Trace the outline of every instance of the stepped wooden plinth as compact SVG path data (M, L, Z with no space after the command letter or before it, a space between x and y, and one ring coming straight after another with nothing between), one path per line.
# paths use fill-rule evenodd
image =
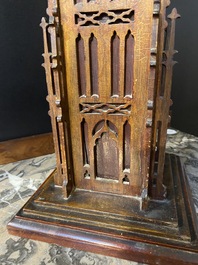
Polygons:
M64 200L60 188L54 186L53 179L54 171L51 175L13 219L8 225L8 229L11 234L52 243L56 243L63 246L70 247L101 254L151 264L198 264L198 232L196 215L187 179L182 167L179 157L172 155L166 155L165 174L168 195L166 200L162 201L150 201L146 211L139 211L139 200L126 196L117 196L104 193L100 193L77 189L73 191L70 197Z
M44 64L48 93L47 99L49 104L57 166L56 170L8 225L10 233L20 236L117 257L149 264L198 264L197 220L187 180L178 157L167 155L165 160L165 149L167 129L170 122L171 88L175 49L174 43L176 20L180 17L175 7L167 17L166 12L170 0L58 0L48 0L48 9L49 21L43 18L40 25L43 31L44 55Z

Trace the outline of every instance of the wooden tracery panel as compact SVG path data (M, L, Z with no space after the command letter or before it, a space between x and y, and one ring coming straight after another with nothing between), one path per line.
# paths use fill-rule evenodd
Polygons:
M111 1L101 0L60 0L60 18L63 35L67 90L69 115L71 135L72 154L75 184L77 188L137 196L144 194L147 189L148 168L149 164L148 153L149 140L147 131L151 129L147 127L148 109L148 91L151 39L151 35L153 24L153 2L149 0L145 1L139 0L127 1L115 0Z
M166 8L170 4L170 0L128 0L124 1L118 0L111 1L101 0L80 0L76 1L68 0L48 0L49 25L43 17L41 24L44 35L44 56L48 93L47 99L50 104L50 110L57 161L57 173L55 177L55 185L63 186L64 196L68 197L74 187L137 196L143 199L149 195L153 198L164 198L166 191L163 179L166 133L167 127L170 120L169 113L172 70L174 63L173 56L176 52L174 48L175 21L179 16L176 9L172 10L166 21ZM115 170L102 170L104 164L110 165L115 164ZM47 40L47 30L50 34L50 46ZM108 151L110 144L112 142L112 153ZM98 139L94 134L99 130Z
M173 62L175 21L179 15L174 8L166 21L166 7L170 4L170 0L57 0L49 0L48 14L50 18L48 24L43 17L41 24L43 29L44 51L44 64L48 89L48 95L57 163L57 169L40 188L9 224L9 230L14 234L19 233L28 237L33 235L39 239L72 246L105 253L110 249L112 255L123 258L162 263L173 260L178 264L182 262L197 264L197 230L195 212L191 198L188 194L189 186L178 157L167 155L165 170L163 175L164 164L166 131L169 120L170 93ZM157 202L156 199L165 198L166 188L163 184L167 185L169 193L165 201ZM147 211L141 211L148 201L148 191L151 198ZM47 44L49 31L51 44ZM140 251L139 243L143 246ZM169 260L170 253L174 254Z

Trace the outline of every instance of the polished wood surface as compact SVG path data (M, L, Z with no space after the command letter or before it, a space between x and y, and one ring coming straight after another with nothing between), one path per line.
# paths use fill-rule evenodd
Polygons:
M44 53L44 63L48 92L47 99L49 103L57 165L57 169L9 224L8 228L10 233L49 242L150 264L198 264L198 232L195 211L187 181L178 157L167 155L165 161L165 148L167 127L170 121L169 110L171 103L171 83L175 51L174 47L175 23L179 15L175 7L167 17L166 11L170 0L110 0L48 0L49 23L43 17L40 24L43 31Z
M153 1L96 1L91 3L87 1L67 1L59 0L61 24L63 35L68 100L68 108L70 115L71 134L76 136L71 138L73 159L73 167L75 179L75 186L78 188L140 197L147 188L147 183L149 154L147 132L150 128L145 125L148 117L147 105L148 99L148 87L150 60L151 39L153 11Z
M127 1L106 1L64 0L57 1L48 0L48 7L49 23L43 18L41 24L43 30L44 50L44 62L48 91L48 96L57 160L57 173L55 177L55 184L63 188L67 198L75 188L132 196L136 196L145 203L149 198L164 199L167 193L163 178L164 158L167 126L170 121L169 115L171 80L172 75L174 48L175 22L179 16L176 9L173 9L167 20L166 9L171 2L167 0ZM48 33L50 33L50 41L48 42Z
M116 257L140 262L148 264L159 264L163 265L172 264L198 264L198 234L197 221L189 187L186 176L183 171L179 157L171 155L166 155L166 162L165 173L166 183L169 194L165 203L156 200L150 201L149 208L144 211L140 211L138 199L118 195L114 195L107 193L93 192L77 189L69 199L65 200L62 195L61 188L54 185L54 172L27 203L8 225L8 230L12 234L70 247Z
M45 133L47 134L36 135L28 137L21 138L0 142L0 164L5 164L22 160L34 157L36 157L48 154L54 153L54 145L53 140L52 133Z

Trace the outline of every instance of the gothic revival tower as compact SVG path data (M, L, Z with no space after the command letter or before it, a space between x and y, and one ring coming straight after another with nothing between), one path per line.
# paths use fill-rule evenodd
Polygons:
M198 232L195 212L188 187L188 183L179 158L175 156L165 155L166 132L170 120L169 113L171 88L174 48L175 22L179 16L175 8L167 18L166 13L170 0L48 0L49 23L43 18L41 22L44 44L44 65L46 73L48 96L57 164L57 168L30 200L9 224L8 229L12 233L50 242L151 264L198 264Z

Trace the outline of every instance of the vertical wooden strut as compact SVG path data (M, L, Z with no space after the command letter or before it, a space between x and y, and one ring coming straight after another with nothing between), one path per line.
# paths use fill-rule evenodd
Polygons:
M57 6L57 1L49 0L48 4L49 26L43 18L41 25L43 29L45 51L44 56L50 108L57 161L58 174L55 178L55 185L67 187L65 195L67 198L74 185L74 175L76 188L138 197L142 200L146 201L148 197L148 184L150 188L150 197L157 198L165 198L166 189L163 185L163 175L165 152L166 132L169 119L170 95L174 48L174 42L175 20L178 16L175 8L169 17L171 21L169 30L165 39L165 32L167 27L166 14L166 8L170 4L170 0L161 0L146 1L146 9L144 4L138 0L115 3L103 1L96 1L92 3L86 1L60 0ZM117 170L105 171L103 167L105 163L112 165L114 159L112 153L119 154L116 163L120 163ZM130 139L130 162L127 168L123 168L123 164L128 161L123 148L126 144L126 139ZM98 137L102 140L95 139L96 129L100 131L99 125L103 123L109 128ZM50 32L51 54L48 50L47 34L46 29ZM122 130L126 120L130 128L125 135ZM89 164L84 160L89 152ZM67 10L65 10L65 2L67 2ZM109 149L111 144L115 147Z
M67 104L69 112L72 158L76 189L91 190L97 192L101 192L138 197L140 199L147 199L149 149L147 145L151 137L150 131L146 125L147 111L149 74L151 35L153 23L153 1L148 0L144 2L138 0L114 1L87 1L59 0L60 18L60 24L63 40L63 55L65 66L64 70L66 83L65 90L68 96ZM94 138L103 127L107 129ZM149 91L154 89L150 86ZM124 125L126 128L123 134Z
M158 58L159 67L157 71L156 84L156 99L154 115L153 138L152 148L151 171L150 175L151 179L150 184L150 196L157 199L164 198L166 195L166 188L163 183L163 179L165 156L165 149L166 139L168 124L170 122L169 109L172 103L171 98L170 100L171 93L172 77L173 67L176 62L173 59L174 54L178 52L174 49L175 37L175 27L176 19L180 17L180 16L177 12L176 8L174 8L171 13L168 17L170 20L170 24L168 28L167 27L168 24L165 19L165 16L162 15L161 22L164 28L167 28L166 33L166 40L164 33L166 32L161 33L159 37L162 49L162 45L165 41L165 49ZM166 6L162 7L165 8L171 1L167 1Z
M57 173L54 179L54 184L58 186L62 186L63 196L68 197L73 187L72 169L70 156L69 149L69 137L68 126L66 122L66 113L65 95L63 87L64 86L63 79L63 74L61 70L62 66L62 63L60 59L60 45L59 37L56 32L58 32L55 17L49 12L57 10L48 8L48 12L50 17L50 24L46 23L45 18L42 18L40 26L41 26L43 30L44 52L43 56L44 58L44 63L43 65L45 69L48 92L47 100L48 100L50 109L49 114L51 118L53 133L54 144L56 156L57 164ZM47 28L51 36L51 48L52 52L49 52L47 37Z
M174 53L175 20L180 16L174 8L169 16L169 28L166 19L166 9L171 0L48 0L49 25L43 17L41 22L44 44L44 61L48 91L48 96L57 162L57 168L8 225L9 231L13 234L84 250L150 264L198 264L198 231L196 214L187 180L179 157L167 153L165 158L165 148L167 128L169 120L170 95ZM165 184L169 193L165 200L166 189Z

